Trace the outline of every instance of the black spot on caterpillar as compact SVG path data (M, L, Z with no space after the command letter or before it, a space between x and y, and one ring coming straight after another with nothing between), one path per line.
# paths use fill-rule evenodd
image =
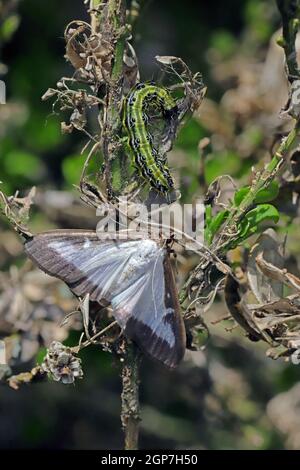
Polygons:
M159 87L154 84L138 83L131 91L126 98L124 110L123 123L128 135L128 140L134 159L135 164L141 176L148 181L151 187L160 192L166 194L174 189L174 182L166 162L164 155L159 155L159 151L153 145L154 140L153 137L147 128L149 121L147 110L150 105L156 106L161 112L162 118L168 121L177 117L178 111L176 102L167 90Z

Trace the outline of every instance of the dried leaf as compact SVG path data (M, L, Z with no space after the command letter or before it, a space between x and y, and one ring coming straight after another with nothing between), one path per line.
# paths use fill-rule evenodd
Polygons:
M74 128L73 124L68 124L64 122L62 122L61 125L61 130L62 134L71 134L73 132Z
M44 94L41 99L43 100L41 101L45 101L54 96L57 95L57 90L52 88L49 88Z
M256 243L251 250L248 261L247 268L247 273L250 287L259 302L263 304L277 300L283 296L283 284L277 280L272 280L258 269L256 260L259 255L263 256L265 260L281 268L284 266L284 259L282 255L282 247L278 241L276 233L272 229L268 229L261 235Z
M82 56L84 52L84 48L77 39L86 29L86 24L79 24L76 29L70 29L65 33L66 41L67 39L66 48L66 57L71 63L75 69L84 68L87 62L87 58Z
M226 278L225 287L225 300L228 308L231 314L236 321L247 333L249 338L253 341L257 341L263 339L268 342L270 342L268 338L258 327L253 318L253 314L245 302L244 302L240 293L240 284L232 275L228 274Z
M172 65L177 63L182 60L177 57L173 56L156 56L155 59L158 63L165 65Z
M33 187L30 191L27 197L22 198L18 198L17 195L11 197L7 197L4 193L0 191L0 210L8 220L12 226L14 230L25 238L32 236L31 232L29 230L26 226L26 222L28 221L30 208L33 203L33 198L35 197L36 189Z
M268 262L263 258L263 254L261 252L256 258L257 265L261 271L264 275L271 279L287 285L300 292L300 279L294 275L290 273L288 273L286 269L281 269Z

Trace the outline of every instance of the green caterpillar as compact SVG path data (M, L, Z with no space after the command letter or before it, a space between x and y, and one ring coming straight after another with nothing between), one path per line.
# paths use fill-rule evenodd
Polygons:
M167 165L165 155L160 155L159 151L153 144L154 139L147 128L149 121L147 110L150 106L158 108L162 112L162 117L170 127L177 120L178 110L176 102L171 96L168 91L153 84L138 83L131 91L126 98L125 102L124 111L123 124L128 134L128 141L135 165L143 179L147 180L152 188L161 193L166 194L174 189L174 182Z

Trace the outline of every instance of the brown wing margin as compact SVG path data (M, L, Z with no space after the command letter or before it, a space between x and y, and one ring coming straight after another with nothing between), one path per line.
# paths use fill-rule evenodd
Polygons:
M30 259L43 271L47 274L55 277L65 282L76 296L81 297L89 293L91 301L97 301L102 304L103 299L99 299L98 292L98 286L92 282L90 278L73 264L55 251L49 245L51 241L59 240L63 242L70 243L74 246L78 246L79 252L84 244L84 240L88 239L92 242L100 242L95 232L91 231L73 230L54 230L36 235L25 243L25 250Z

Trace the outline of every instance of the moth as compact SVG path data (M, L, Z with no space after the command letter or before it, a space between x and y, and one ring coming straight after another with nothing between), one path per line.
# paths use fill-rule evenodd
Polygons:
M150 107L154 107L158 109L167 126L173 129L178 115L178 108L176 102L166 89L158 87L154 84L138 83L131 91L126 98L125 102L124 111L123 123L128 135L128 141L130 152L133 156L135 165L143 179L150 183L150 186L160 193L166 194L174 189L174 182L167 164L165 155L161 155L159 151L155 146L153 136L149 130L149 117L147 113Z
M76 296L83 297L88 294L91 301L106 305L110 303L116 320L127 337L131 339L147 354L170 368L177 367L185 352L186 336L183 320L181 315L174 277L167 249L151 239L129 240L101 240L94 231L55 230L36 235L25 241L25 251L35 264L46 273L60 279L66 283Z

